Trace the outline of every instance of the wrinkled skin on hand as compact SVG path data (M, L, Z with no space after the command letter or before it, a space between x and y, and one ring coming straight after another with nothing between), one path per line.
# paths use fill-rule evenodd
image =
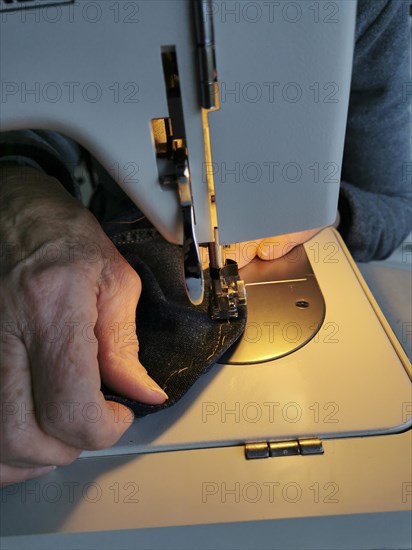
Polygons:
M135 326L135 312L141 289L140 278L117 251L92 215L63 189L57 181L30 167L2 167L0 185L1 194L0 229L2 244L0 311L0 395L2 406L0 476L0 484L15 483L47 472L54 467L72 462L83 449L100 449L113 445L127 429L133 418L131 412L122 405L105 400L100 390L101 382L118 393L145 403L160 404L168 397L148 375L138 359L138 343Z

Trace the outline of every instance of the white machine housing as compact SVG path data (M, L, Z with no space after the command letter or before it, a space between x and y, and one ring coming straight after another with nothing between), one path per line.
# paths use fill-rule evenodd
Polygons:
M211 214L211 194L216 204L219 234L221 245L332 224L335 218L339 188L353 54L356 1L334 2L259 2L211 1L209 10L214 24L215 64L220 109L209 112L209 128L212 159L206 159L200 95L198 57L192 1L157 0L150 2L119 2L75 0L61 0L53 3L43 0L2 0L0 56L1 76L1 130L48 129L68 135L91 152L168 240L179 243L182 239L177 193L160 185L151 120L169 116L161 54L166 48L175 52L178 66L182 106L191 177L191 186L197 242L204 243L214 241L214 220ZM214 191L208 187L207 174L213 174Z

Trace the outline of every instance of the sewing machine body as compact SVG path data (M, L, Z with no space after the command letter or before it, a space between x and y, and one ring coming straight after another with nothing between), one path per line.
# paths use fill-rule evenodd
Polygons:
M410 363L387 324L335 230L326 229L304 246L328 305L324 322L316 337L298 351L275 360L251 365L216 365L209 374L203 376L178 404L166 411L138 420L113 448L97 453L85 453L74 464L41 478L2 491L3 548L56 548L122 545L126 548L280 548L290 547L309 548L410 548L411 438ZM303 441L316 437L322 442L323 454L284 456L247 460L245 454L249 443Z
M258 14L244 10L239 2L212 2L216 63L220 108L208 114L212 159L205 158L205 152L192 3L187 0L126 3L68 1L36 9L24 3L12 3L7 6L27 6L25 10L5 11L4 0L1 6L2 130L35 128L59 131L75 139L94 155L169 241L182 242L177 191L159 183L159 176L165 176L164 159L157 162L152 120L170 117L178 102L183 112L183 121L176 115L176 138L185 137L189 159L196 234L199 244L213 241L214 220L211 211L216 203L220 243L232 243L331 224L335 218L350 82L356 1L341 3L335 11L322 2L317 15L303 1L293 6L257 3ZM161 59L166 52L176 56L181 98L168 99L165 80L169 77ZM215 198L211 202L208 173L213 174Z
M304 246L327 307L313 338L297 350L275 360L215 366L171 409L137 421L113 449L85 454L72 465L35 480L2 490L2 548L132 547L205 548L287 548L406 548L410 545L411 437L410 364L336 233L328 228ZM213 3L220 109L209 113L211 160L205 152L192 27L186 2L161 2L161 10L151 11L148 3L62 2L36 12L2 12L2 78L8 84L3 88L2 129L36 128L53 129L70 135L94 154L169 240L181 242L177 192L159 184L159 173L168 168L157 160L150 121L169 116L161 53L173 46L178 63L198 241L212 242L215 203L221 243L239 241L329 224L335 217L350 77L355 3L314 2L311 11L308 2L250 3L249 9L269 9L267 16L253 22L255 12L244 12L240 2ZM247 329L250 342L295 340L300 328L299 321L280 322L274 307L272 317ZM279 445L291 440L301 449L315 437L324 449L322 454L285 456L246 460L247 447L256 443ZM204 170L212 169L214 201ZM10 43L22 65L9 61ZM50 59L39 76L37 58ZM49 22L56 12L72 22ZM265 274L265 283L273 284L279 274ZM339 24L330 8L339 5ZM294 64L288 63L284 51L294 55ZM34 95L26 94L29 84L34 86ZM254 42L245 38L254 29ZM57 102L51 93L63 93Z

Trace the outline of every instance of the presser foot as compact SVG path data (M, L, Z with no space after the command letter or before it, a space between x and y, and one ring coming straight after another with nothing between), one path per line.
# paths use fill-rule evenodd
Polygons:
M244 283L240 278L238 270L238 266L236 262L232 260L226 260L224 267L210 267L211 285L209 311L210 317L214 320L227 320L238 317L239 313L239 307L246 307L246 291Z

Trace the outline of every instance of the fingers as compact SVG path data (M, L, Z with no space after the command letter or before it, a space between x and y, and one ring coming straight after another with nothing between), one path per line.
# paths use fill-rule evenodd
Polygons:
M287 254L296 246L304 243L317 234L323 228L315 228L315 229L299 232L263 239L260 243L257 252L258 257L263 260L272 260L277 259Z
M97 357L98 353L98 345L95 330L97 318L97 285L90 277L90 272L82 267L72 266L68 270L64 266L53 269L48 269L35 273L31 273L31 279L25 283L24 297L36 320L40 331L46 327L57 326L57 336L53 338L42 337L36 338L26 335L26 345L29 353L33 392L37 419L41 429L47 434L73 447L92 450L109 447L114 444L130 425L130 414L128 409L120 405L106 402L100 390L101 384Z
M10 467L25 468L46 465L64 465L70 463L80 454L80 450L64 443L41 430L38 424L35 412L31 389L31 377L26 350L23 344L15 335L3 333L3 337L0 345L0 377L2 381L0 389L0 397L2 405L1 416L1 454L0 461ZM9 476L6 469L5 479L21 480ZM25 480L25 474L19 470L21 477Z
M249 241L230 245L224 248L225 257L232 260L237 261L239 269L243 267L249 263L254 259L257 254L260 244L260 239L255 241Z
M263 260L272 260L280 258L290 252L294 247L307 241L324 228L316 228L309 230L283 235L271 237L263 239L232 244L224 247L225 258L235 260L238 264L239 269L245 266L253 260L256 256ZM202 254L202 265L203 269L208 268L208 254ZM339 218L337 216L337 223Z
M294 233L271 237L259 240L242 242L229 245L224 247L225 258L233 260L237 262L240 269L252 261L256 256L263 260L275 260L289 253L295 247L309 240L324 228L323 227ZM209 266L209 261L208 254L203 251L202 258L202 268L205 269ZM340 219L338 213L335 224L338 224Z
M24 469L15 467L0 463L0 487L4 487L11 484L18 483L37 477L44 475L54 470L56 466L50 466L34 468L28 468Z
M167 395L147 373L137 357L139 349L135 322L136 308L141 291L141 284L140 279L131 267L119 259L120 264L116 266L117 270L116 284L106 281L102 286L98 301L98 318L95 332L98 336L98 358L102 379L106 385L121 395L146 403L155 404L161 404L167 399Z
M239 269L251 262L257 254L260 243L260 239L255 241L248 241L224 246L224 257L237 262ZM209 256L206 248L201 248L201 255L202 269L207 269L209 266Z

